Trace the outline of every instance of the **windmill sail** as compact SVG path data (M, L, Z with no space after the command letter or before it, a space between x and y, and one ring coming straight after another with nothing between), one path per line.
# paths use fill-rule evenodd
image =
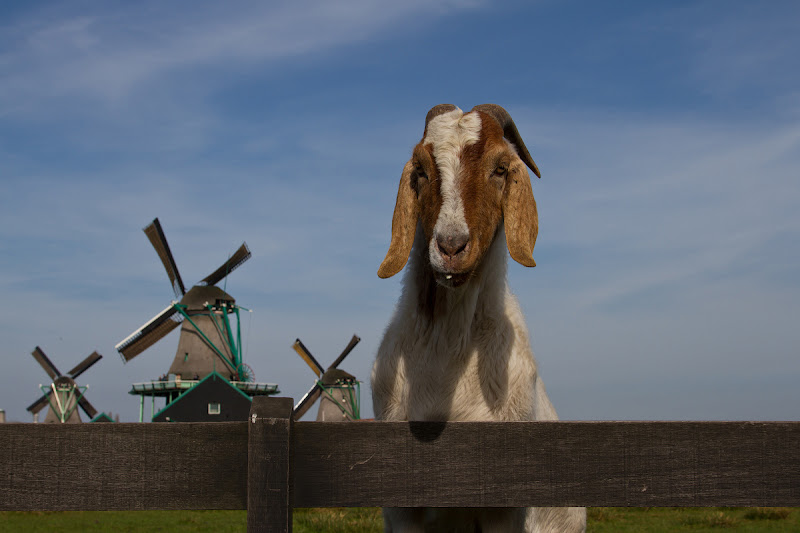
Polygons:
M202 280L201 280L200 284L204 284L209 286L214 285L220 281L251 257L251 253L245 242L244 242L231 257L221 266L211 274Z
M347 346L344 349L334 362L329 366L328 370L338 368L339 364L343 361L361 340L358 336L354 334Z
M299 338L294 342L293 348L309 366L318 377L321 377L325 370L305 346Z
M35 414L41 411L45 407L49 406L49 399L50 391L42 396L29 406L27 409L30 413Z
M180 299L186 292L185 287L158 219L157 217L151 224L144 228L145 233L156 251L164 266L175 294L176 298Z
M60 376L61 374L55 366L44 353L39 346L36 346L32 353L33 356L42 367L49 376L54 380Z
M294 408L294 420L300 420L308 410L312 407L322 394L322 390L319 384L315 384L301 399Z
M79 405L88 416L90 420L97 416L97 411L89 401L84 397L86 396L81 396L78 402Z
M74 368L68 372L68 376L74 379L84 372L103 357L95 351L91 354Z
M154 344L182 323L183 317L172 304L120 343L116 345L116 349L122 356L126 362L142 352Z

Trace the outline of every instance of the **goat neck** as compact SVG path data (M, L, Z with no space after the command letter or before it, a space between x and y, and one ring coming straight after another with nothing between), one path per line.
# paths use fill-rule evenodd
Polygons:
M403 280L403 291L400 306L404 311L417 315L417 322L422 322L429 327L437 326L446 327L451 331L469 331L474 321L479 320L486 315L502 313L506 296L509 291L506 277L507 267L504 230L501 225L484 259L463 284L457 287L446 287L438 283L429 260L429 242L426 238L422 229L418 228L408 267Z

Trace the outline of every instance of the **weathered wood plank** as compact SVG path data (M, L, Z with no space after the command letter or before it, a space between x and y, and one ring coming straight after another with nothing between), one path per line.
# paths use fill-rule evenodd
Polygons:
M293 492L280 501L299 507L360 506L512 506L545 505L630 506L800 506L800 422L547 422L525 423L334 423L298 422L290 429L291 439L277 435L259 444L252 442L253 450L263 450L262 465L282 464L291 444ZM246 509L248 504L248 430L251 422L226 423L118 424L0 424L0 510Z
M522 423L297 423L294 428L294 471L295 505L301 507L354 506L563 506L800 506L800 423L714 422L544 422Z
M251 406L249 428L248 491L247 533L292 533L292 456L293 400L289 398L277 398L255 397Z
M245 509L247 480L247 422L185 423L163 424L147 423L93 424L0 424L0 510L124 510L169 509Z

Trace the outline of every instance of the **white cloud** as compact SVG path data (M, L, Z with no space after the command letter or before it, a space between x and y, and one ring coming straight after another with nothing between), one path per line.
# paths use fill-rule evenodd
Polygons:
M541 215L536 270L511 267L512 284L526 308L546 383L563 415L572 418L796 418L797 392L786 386L786 376L800 376L796 353L800 333L792 324L800 314L800 285L796 277L800 248L800 220L796 208L800 200L796 169L800 166L800 127L795 123L617 113L605 115L524 110L514 117L545 177L533 184ZM741 388L738 398L733 383Z
M409 2L376 2L353 0L349 2L284 2L236 4L194 3L190 9L176 10L174 6L157 3L137 4L89 15L75 14L60 8L31 11L27 19L0 26L2 53L0 57L0 116L53 112L51 100L62 106L65 101L99 103L104 109L124 106L134 94L150 88L155 79L163 86L178 77L183 79L199 69L206 73L201 82L206 91L225 83L231 69L262 69L266 64L303 57L396 32L406 23L428 25L448 13L479 7L479 1Z
M582 294L586 304L660 285L708 275L716 277L745 262L757 260L759 247L785 233L800 234L800 219L794 210L800 199L795 170L800 163L800 124L757 124L727 120L718 122L681 117L607 116L530 112L522 113L521 128L530 129L534 158L537 146L550 158L538 161L545 178L534 189L548 195L540 208L543 243L578 248L593 256L607 281Z

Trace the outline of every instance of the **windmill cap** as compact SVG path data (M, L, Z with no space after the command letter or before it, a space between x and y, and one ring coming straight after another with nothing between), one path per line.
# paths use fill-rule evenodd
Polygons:
M215 286L205 286L199 285L191 288L183 297L180 301L181 304L186 306L190 310L201 310L205 309L205 304L215 305L219 301L224 301L230 305L235 304L235 299L230 295L221 289Z
M354 376L343 370L337 369L329 369L322 375L321 381L323 385L334 385L341 381L356 381L356 378Z

